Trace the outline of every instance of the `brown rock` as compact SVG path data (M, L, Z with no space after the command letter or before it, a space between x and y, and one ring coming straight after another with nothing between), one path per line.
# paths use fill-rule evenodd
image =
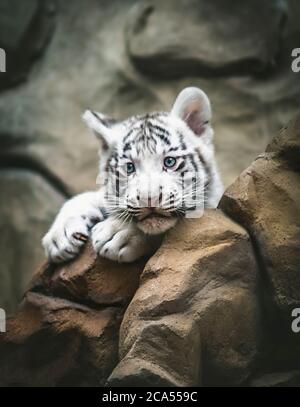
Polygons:
M300 387L300 370L292 370L294 371L283 372L269 373L262 376L251 381L250 386L255 387Z
M220 206L226 213L249 230L255 241L261 261L261 266L265 273L265 283L269 290L270 297L276 305L278 311L282 312L284 317L290 319L290 309L300 305L300 275L299 271L300 257L299 247L300 243L300 180L299 163L300 141L300 115L294 120L268 146L265 153L259 156L238 178L226 191L221 201Z
M257 355L259 339L259 315L256 299L256 265L249 238L245 231L227 218L219 211L209 211L200 219L186 220L169 234L156 255L150 259L141 277L141 284L127 310L122 323L120 334L120 362L109 378L109 385L152 385L187 386L203 384L240 384L249 376Z
M20 311L7 321L7 333L0 336L0 356L1 362L0 385L47 386L70 385L74 386L93 385L102 385L118 361L118 332L123 313L137 287L144 261L127 265L120 265L100 258L96 261L91 248L87 247L81 256L74 262L61 267L46 266L35 276L30 289L26 294Z
M300 304L300 211L300 174L299 170L300 134L300 116L298 115L268 146L265 153L259 156L238 178L226 191L221 201L220 206L230 217L245 227L251 234L260 266L260 273L262 278L264 301L269 329L269 363L285 368L287 361L295 366L299 363L300 344L296 334L291 329L292 317L291 313L294 308L299 308Z

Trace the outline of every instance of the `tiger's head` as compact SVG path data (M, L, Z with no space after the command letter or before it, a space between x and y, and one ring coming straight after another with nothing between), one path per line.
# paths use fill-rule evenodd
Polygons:
M178 96L170 112L157 112L144 115L131 117L121 122L117 122L100 113L88 110L83 114L83 119L96 135L100 141L100 165L99 176L104 193L107 209L112 216L117 216L126 221L135 221L138 228L146 234L155 235L163 233L175 225L178 219L184 216L193 217L200 217L208 201L214 169L213 131L210 124L211 116L211 107L209 99L203 91L194 87L184 89Z

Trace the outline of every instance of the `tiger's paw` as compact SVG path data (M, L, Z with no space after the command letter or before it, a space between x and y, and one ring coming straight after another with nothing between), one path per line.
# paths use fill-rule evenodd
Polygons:
M125 262L132 262L145 255L149 252L150 247L146 236L137 229L135 225L129 223L125 223L115 218L109 218L95 225L92 229L91 234L92 244L95 252L101 256L120 263Z

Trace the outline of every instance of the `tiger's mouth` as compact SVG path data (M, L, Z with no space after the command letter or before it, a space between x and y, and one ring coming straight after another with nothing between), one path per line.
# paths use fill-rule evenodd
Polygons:
M165 214L154 212L149 212L151 213L144 214L139 216L138 219L140 221L144 221L145 219L160 218L168 218L172 216L171 214Z
M148 210L143 211L143 213L137 216L136 221L137 219L137 227L141 230L146 234L151 235L157 235L161 234L165 232L174 226L177 222L178 218L173 213L167 212L161 210L157 210L150 208L145 208Z

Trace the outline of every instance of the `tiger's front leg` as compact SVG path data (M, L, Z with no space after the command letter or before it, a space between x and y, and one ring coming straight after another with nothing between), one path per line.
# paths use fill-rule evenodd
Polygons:
M125 222L114 217L109 217L109 218L99 223L94 226L91 233L92 243L95 252L101 256L120 263L125 262L131 262L145 256L153 254L155 250L159 247L162 238L155 236L147 236L138 229L134 223Z
M90 236L90 232L95 223L103 221L106 217L106 212L102 206L103 202L100 191L95 192L87 192L76 196L65 203L58 214L53 224L48 232L44 237L42 241L46 254L50 261L57 263L64 262L72 259L77 256L79 252Z

